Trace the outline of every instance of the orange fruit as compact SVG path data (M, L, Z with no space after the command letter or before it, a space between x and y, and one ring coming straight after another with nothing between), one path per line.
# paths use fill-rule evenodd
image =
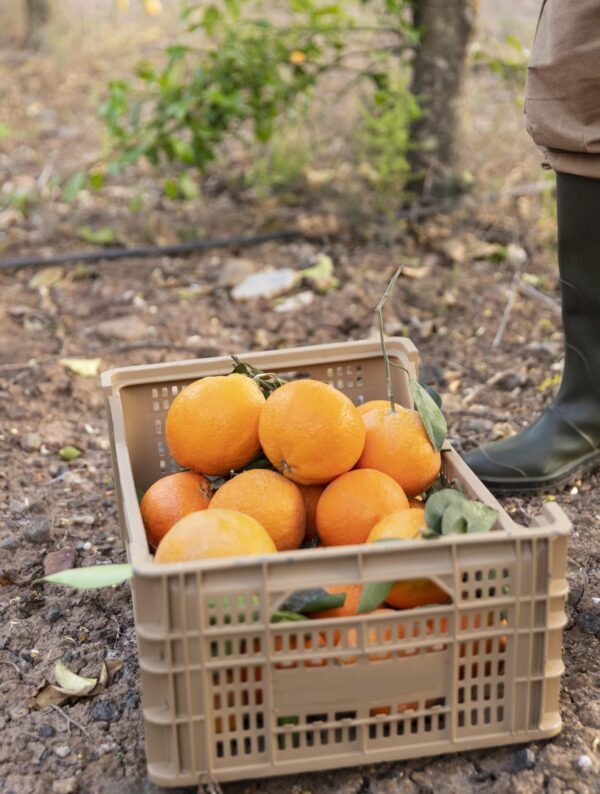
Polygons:
M326 666L327 659L309 659L303 662L291 661L282 661L275 664L276 669L296 669L301 664L305 667L309 668ZM305 650L324 648L327 644L325 635L319 634L315 647L315 642L309 633L303 636L303 646ZM289 652L295 652L298 647L298 640L297 635L291 635L289 642ZM283 648L282 636L276 636L274 643L275 651L280 652Z
M390 514L386 516L377 523L370 532L366 542L370 543L385 539L420 539L422 530L426 528L425 517L425 512L423 508L410 508L410 507Z
M309 485L297 484L304 499L306 515L306 531L305 536L308 541L317 536L316 517L316 512L317 504L326 485Z
M168 475L155 482L145 493L139 505L149 544L154 548L170 528L182 517L192 512L207 509L212 491L210 482L201 475L188 471Z
M353 616L357 614L358 607L362 591L362 585L358 584L346 584L340 585L328 586L324 588L328 593L333 594L344 593L346 598L343 606L310 613L310 618L335 618Z
M357 410L349 398L335 388L319 381L307 379L287 383L271 394L264 404L259 423L259 438L264 452L275 468L288 478L301 484L318 484L327 482L352 468L360 457L365 441L365 427Z
M188 385L173 400L166 417L165 434L168 446L173 457L181 466L208 475L224 475L247 464L259 453L258 422L265 399L258 385L252 379L240 374L233 374L226 376L205 377Z
M191 513L179 520L162 539L156 551L155 561L161 563L196 560L221 557L262 555L276 552L275 544L268 533L254 518L234 510L216 509Z
M253 517L265 528L273 540L278 550L298 549L304 537L306 518L304 500L297 486L279 474L270 470L256 469L240 473L220 487L214 495L209 509L218 508L236 510Z
M396 405L394 414L390 410L390 405L387 400L370 401L361 406L360 413L366 429L366 438L364 448L356 467L360 469L366 468L379 470L389 475L400 485L409 497L416 496L429 488L439 474L441 466L441 457L439 452L432 446L418 412Z
M406 609L426 605L443 603L449 600L450 596L430 579L424 578L399 581L393 587L386 599L387 604L397 609ZM383 538L410 539L418 539L425 528L424 510L417 508L410 508L388 515L375 526L369 535L367 542L374 542Z
M329 484L323 493L318 503L316 516L318 533L324 545L328 546L364 543L373 527L384 517L394 512L408 507L408 501L402 488L390 477L382 472L371 469L356 469L342 475Z

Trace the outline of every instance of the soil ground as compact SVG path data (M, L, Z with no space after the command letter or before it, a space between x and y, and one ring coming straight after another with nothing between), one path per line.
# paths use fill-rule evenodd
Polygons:
M150 241L167 242L199 227L209 236L290 225L302 214L313 237L241 250L227 249L181 259L132 259L46 272L41 284L30 281L40 270L0 271L0 472L0 791L4 794L35 794L61 790L60 780L74 778L83 794L157 792L146 777L135 632L128 584L100 593L76 593L49 586L31 587L50 551L67 547L75 549L77 566L123 561L105 416L97 380L70 373L58 361L65 356L101 357L101 368L198 356L363 338L374 334L373 308L400 257L427 267L427 278L402 277L386 312L387 332L411 336L421 351L424 378L442 391L452 441L460 451L525 427L552 397L559 374L562 349L559 314L543 301L518 292L501 340L493 347L524 250L527 281L550 297L558 298L551 223L544 194L504 197L486 204L476 197L454 213L394 226L394 245L389 245L379 227L366 225L358 232L330 201L304 197L293 207L227 189L215 176L199 200L182 208L162 200L147 181L147 210L131 220L124 208L136 190L125 184L115 187L109 201L84 194L74 206L40 196L29 209L6 207L0 216L3 256L81 248L74 231L85 224L116 226L125 242L145 227ZM420 792L595 792L599 787L600 495L597 473L555 495L574 523L569 552L568 622L564 637L565 672L561 696L564 731L553 741L508 748L348 770L224 785L227 794L262 792L408 794ZM71 125L86 80L99 87L107 65L70 72L73 83L53 92L64 65L37 55L36 65L13 56L0 63L10 125L23 133L0 143L4 185L33 187L43 195L43 165L75 161L94 130ZM305 268L323 251L332 257L340 287L298 309L280 313L265 298L239 305L229 291L236 274L274 267ZM101 696L63 705L62 710L31 708L31 698L59 659L82 675L96 675L104 658L122 659L124 667ZM516 521L527 523L542 507L542 497L503 500ZM60 459L59 448L74 444L84 454L69 463ZM513 171L527 178L529 165Z

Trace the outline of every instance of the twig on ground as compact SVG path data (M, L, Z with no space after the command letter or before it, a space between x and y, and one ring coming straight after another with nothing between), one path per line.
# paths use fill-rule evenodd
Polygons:
M529 283L521 281L518 287L521 294L539 301L556 314L561 315L561 305L554 299L547 295L546 295Z
M55 710L65 718L67 722L67 729L70 734L70 725L72 724L79 728L89 739L92 739L91 735L87 729L80 723L65 712L62 708L55 704L50 704L51 708Z
M514 275L512 285L499 326L491 345L491 349L494 350L500 345L510 318L518 290L521 274L519 269Z
M21 672L18 667L15 663L9 660L0 660L0 664L3 664L11 666L16 671L19 676L21 675Z

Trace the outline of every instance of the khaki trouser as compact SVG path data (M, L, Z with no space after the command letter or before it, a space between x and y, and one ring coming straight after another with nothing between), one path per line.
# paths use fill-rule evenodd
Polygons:
M527 72L525 107L527 130L545 155L544 167L563 172L600 179L600 0L543 0Z

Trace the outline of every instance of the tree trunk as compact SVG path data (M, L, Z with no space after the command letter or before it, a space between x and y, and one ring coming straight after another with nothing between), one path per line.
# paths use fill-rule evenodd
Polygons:
M421 33L421 40L416 52L411 90L421 105L422 116L412 125L410 162L413 174L410 187L422 197L456 192L458 181L453 172L459 115L458 106L465 70L466 54L476 15L477 0L416 0L414 10L414 24Z
M49 4L50 0L25 0L26 32L26 45L33 49L39 49L43 42L44 30L50 16L50 8Z

